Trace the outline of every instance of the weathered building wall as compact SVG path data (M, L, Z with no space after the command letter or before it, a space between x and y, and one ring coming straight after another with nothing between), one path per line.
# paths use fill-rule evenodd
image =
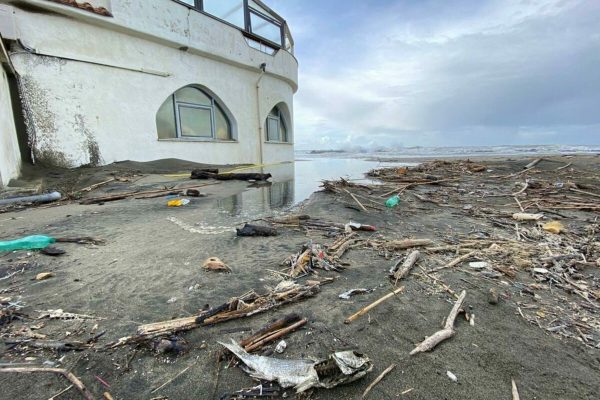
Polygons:
M6 185L12 179L18 177L19 173L21 160L16 131L13 117L13 113L7 75L3 67L0 66L0 186Z
M293 145L266 143L259 130L272 107L283 102L290 112L288 123L292 126L292 101L297 79L297 63L291 54L281 51L272 56L251 48L237 29L169 0L146 1L132 0L110 3L114 18L101 17L75 8L62 6L49 2L29 1L52 9L55 13L32 13L18 7L19 2L14 2L16 23L22 42L30 51L13 47L11 59L20 77L27 125L36 161L68 167L90 164L101 164L128 159L144 161L166 158L180 158L200 162L222 164L288 161L293 159ZM237 128L237 142L211 142L176 139L158 140L155 114L165 99L179 88L190 84L202 85L217 96L234 117L233 125ZM259 105L256 86L262 62L267 64L267 72L261 81Z

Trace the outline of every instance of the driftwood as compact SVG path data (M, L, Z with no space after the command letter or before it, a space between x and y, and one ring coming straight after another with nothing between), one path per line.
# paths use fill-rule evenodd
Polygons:
M520 397L517 386L513 378L512 380L512 396L513 400L520 400Z
M542 158L540 158L533 160L533 161L526 165L523 169L527 170L532 168L538 164L538 163L542 161Z
M452 337L455 335L454 323L466 296L466 291L462 291L459 297L447 318L443 329L428 337L409 353L412 355L422 352L430 351L443 341Z
M251 291L239 297L235 298L217 307L204 311L198 315L166 321L142 325L138 327L137 334L121 338L105 347L109 349L128 344L145 342L152 339L194 329L203 326L208 326L239 318L249 317L278 307L316 295L319 291L320 283L305 285L299 285L289 281L283 281L274 290L263 295L259 295L255 291Z
M269 326L262 329L262 334L256 334L242 341L240 344L248 353L259 350L266 344L272 342L305 325L309 321L306 319L301 319L296 315L293 314L277 321Z
M362 210L366 212L368 211L365 207L358 199L354 194L349 191L345 189L343 189L346 193L350 195L353 200L357 203Z
M270 227L247 224L247 222L242 229L236 229L237 236L247 237L256 236L264 237L273 236L277 236L279 232L275 229Z
M85 205L89 205L108 202L126 199L130 197L136 196L142 198L149 195L163 195L165 196L174 191L177 191L178 193L183 190L203 187L211 185L219 184L219 181L214 183L208 183L200 185L189 186L180 188L162 189L146 191L133 191L97 197L82 200L79 204Z
M392 276L395 280L394 286L396 286L397 282L401 279L408 275L408 274L420 257L420 252L416 250L411 252L400 267L398 262L393 269L394 272Z
M69 351L81 351L92 347L92 345L88 343L76 341L43 340L9 340L4 343L10 345L24 346L41 349L47 349L51 350L64 352Z
M64 369L53 368L33 367L15 367L13 368L0 368L0 373L52 373L61 375L73 384L73 385L81 394L86 400L93 400L94 398L81 381L75 375L68 371Z
M389 373L396 367L396 364L392 364L378 376L366 389L363 393L362 398L364 399L372 389L375 386Z
M403 240L374 241L368 241L367 244L376 249L383 248L393 251L398 250L402 250L415 247L421 247L433 245L433 241L429 239L405 239Z
M193 170L191 174L191 179L214 179L223 181L228 180L245 180L266 181L273 176L269 173L265 174L261 173L215 173L213 169L213 171L203 170Z
M476 254L476 253L477 252L473 251L466 254L456 258L447 264L444 265L433 269L427 272L431 273L436 272L437 272L444 269L451 268L466 260Z
M401 293L404 289L404 287L401 287L382 297L376 301L363 308L354 314L347 318L344 322L345 324L349 324L357 319L361 316L367 313L372 309L376 307L390 298L396 295Z

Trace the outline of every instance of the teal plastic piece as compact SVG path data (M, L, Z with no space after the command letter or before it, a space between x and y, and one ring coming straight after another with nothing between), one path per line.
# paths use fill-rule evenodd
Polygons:
M400 203L400 197L397 195L390 197L385 203L385 204L388 208L392 208L396 206Z
M56 242L56 239L48 236L40 235L33 235L10 241L0 241L0 251L30 250L31 249L43 249L47 247L51 244Z

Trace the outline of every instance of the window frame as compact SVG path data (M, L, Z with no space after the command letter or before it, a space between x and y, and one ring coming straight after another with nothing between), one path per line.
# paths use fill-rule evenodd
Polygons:
M275 144L291 144L290 132L284 116L279 106L276 106L272 108L265 120L265 142ZM277 127L279 140L270 140L269 129L269 120L277 121ZM285 138L282 137L282 125L285 132ZM277 116L272 115L273 110L276 110Z
M159 138L158 141L190 141L213 142L229 143L230 142L238 142L237 138L234 131L234 127L231 118L225 110L211 94L195 86L191 85L182 87L178 89L167 98L170 99L175 121L175 137L165 138ZM210 111L210 116L211 136L192 136L183 134L181 128L181 116L179 110L181 106L189 108L206 110ZM178 101L176 96L177 92L185 88L190 88L199 91L210 99L210 106L203 104L192 103L184 101ZM221 139L217 138L216 113L217 108L222 113L228 128L228 139Z
M204 0L194 0L194 5L189 4L181 0L171 0L173 1L210 17L241 31L243 35L268 46L274 48L274 50L286 49L286 32L287 23L284 19L279 20L263 13L260 11L250 6L248 0L243 0L244 14L244 27L240 27L205 11L204 8ZM252 33L251 14L252 13L276 25L280 28L280 42L278 43L272 41L262 36Z

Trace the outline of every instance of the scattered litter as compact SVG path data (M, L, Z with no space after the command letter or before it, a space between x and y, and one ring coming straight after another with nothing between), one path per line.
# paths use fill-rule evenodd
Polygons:
M487 262L470 262L469 265L469 267L476 270L480 270L487 269L491 268L491 265Z
M280 354L284 352L287 347L287 344L285 340L281 340L277 345L275 348L275 352Z
M541 214L521 213L513 213L512 218L518 221L537 221L543 218L544 216L545 215Z
M357 288L359 289L352 289L347 291L337 296L341 299L347 300L351 298L351 297L355 295L366 294L373 292L375 289Z
M40 251L42 254L50 256L59 256L65 254L66 252L65 250L51 246L48 246Z
M312 388L320 387L329 389L339 385L355 381L365 376L373 367L371 361L365 356L353 351L344 351L332 353L326 360L314 361L303 359L293 360L267 357L249 354L234 341L228 343L218 342L230 351L245 364L248 373L254 378L272 382L277 381L282 388L295 387L297 394Z
M456 375L450 371L447 371L446 374L450 380L451 379L454 382L458 382L458 379Z
M176 302L178 300L177 297L174 297L170 298L168 301L167 299L167 304L172 304Z
M207 270L218 272L223 272L230 273L232 272L231 268L220 260L219 258L215 257L210 257L203 263L202 267Z
M542 226L543 229L548 232L555 234L560 234L565 229L563 224L561 222L557 221L550 221Z
M55 277L55 274L50 272L44 272L36 275L35 280L40 281L46 280L50 278Z
M174 199L176 200L171 200L167 202L167 206L170 207L179 207L184 206L190 203L190 200L188 199Z
M47 247L51 244L56 242L55 238L43 235L33 235L10 241L0 241L0 251L12 251L21 250L38 249L42 249Z

